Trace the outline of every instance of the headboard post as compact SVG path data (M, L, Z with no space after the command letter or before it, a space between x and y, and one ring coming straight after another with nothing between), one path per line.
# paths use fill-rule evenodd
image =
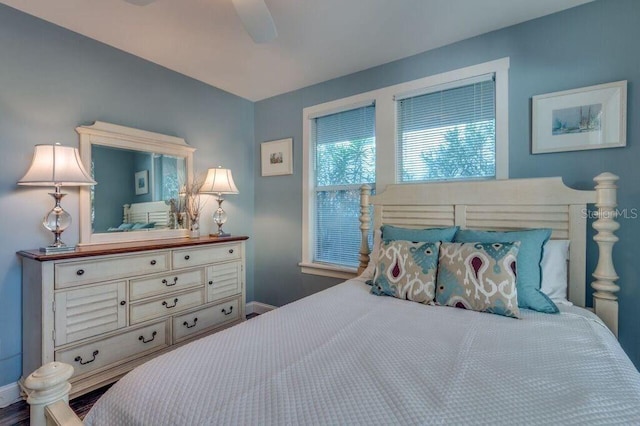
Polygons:
M130 223L130 213L131 205L129 204L124 204L123 207L123 223Z
M618 333L618 305L616 293L621 288L614 282L619 278L614 268L612 256L612 248L619 238L613 234L620 227L615 218L617 214L617 198L616 194L617 188L616 183L619 177L611 173L602 173L594 178L596 194L597 220L592 224L597 233L593 238L598 245L599 253L597 266L592 275L596 280L590 284L594 290L594 309L596 313L607 325L617 337Z
M360 275L366 268L369 262L369 256L370 252L368 242L368 234L369 232L371 219L369 211L369 198L371 194L371 187L368 185L363 185L360 189L360 215L359 220L361 223L360 227L361 233L361 242L359 254L359 265L357 274Z

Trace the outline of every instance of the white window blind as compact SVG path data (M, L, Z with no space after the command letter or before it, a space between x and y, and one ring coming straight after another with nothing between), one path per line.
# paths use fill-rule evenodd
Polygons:
M359 231L359 188L363 183L373 184L375 180L375 105L370 105L316 118L313 119L314 164L315 216L314 226L313 261L351 267L357 267L361 235Z
M494 75L488 75L481 81L463 82L457 87L448 87L432 92L397 100L397 178L399 182L409 182L456 179L491 178L496 176L495 89Z

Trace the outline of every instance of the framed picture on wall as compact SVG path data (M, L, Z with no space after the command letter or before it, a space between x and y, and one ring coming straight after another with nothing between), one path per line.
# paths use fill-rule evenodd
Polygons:
M261 143L261 162L262 176L289 175L293 174L292 142L292 138L285 139L277 140Z
M626 146L626 124L627 80L535 96L532 99L532 154L607 148Z
M135 173L134 179L135 181L135 195L143 195L149 193L148 182L148 170L143 170Z

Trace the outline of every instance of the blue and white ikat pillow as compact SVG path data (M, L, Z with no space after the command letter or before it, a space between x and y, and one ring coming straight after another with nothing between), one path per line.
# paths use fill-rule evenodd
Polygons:
M467 242L465 243L444 243L440 246L437 279L437 286L435 300L437 304L448 306L518 318L519 314L516 281L516 263L520 242L503 242L489 243Z
M378 255L375 274L372 285L371 293L378 295L385 295L427 304L433 303L435 295L435 282L440 242L414 242L401 240L382 241Z

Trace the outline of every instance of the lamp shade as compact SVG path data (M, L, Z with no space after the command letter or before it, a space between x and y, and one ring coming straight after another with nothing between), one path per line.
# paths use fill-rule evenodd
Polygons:
M231 170L220 167L216 168L212 168L208 169L208 172L204 182L200 190L200 193L209 194L238 194L239 192L233 180Z
M31 165L25 175L18 181L18 185L44 186L75 186L94 185L96 183L87 172L82 163L78 150L72 147L63 146L59 144L53 145L36 145Z

